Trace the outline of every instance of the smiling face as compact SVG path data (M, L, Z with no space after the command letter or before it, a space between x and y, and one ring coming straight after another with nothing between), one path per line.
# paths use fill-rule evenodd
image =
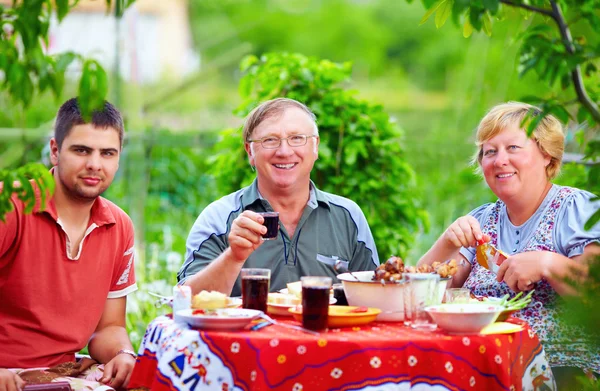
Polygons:
M265 149L260 142L253 142L244 144L251 164L256 167L257 175L261 191L274 192L292 189L296 187L305 187L309 185L311 171L318 156L318 146L319 140L318 136L308 138L305 146L290 147L286 140L282 140L280 146L275 149ZM269 117L262 121L254 130L251 139L258 140L268 137L285 138L295 135L304 135L311 136L316 135L315 124L306 112L296 107L288 107L280 114Z
M482 153L481 166L486 181L491 190L502 200L506 201L514 197L525 197L529 193L534 193L545 188L549 181L546 174L546 167L550 162L550 157L542 153L536 141L527 137L526 133L516 124L512 124L493 137L482 144Z
M116 130L110 127L106 128L98 128L90 124L75 125L64 139L60 149L54 137L51 141L51 161L54 166L58 177L57 190L62 192L71 199L86 202L92 201L104 192L112 182L118 168L121 146L119 134Z

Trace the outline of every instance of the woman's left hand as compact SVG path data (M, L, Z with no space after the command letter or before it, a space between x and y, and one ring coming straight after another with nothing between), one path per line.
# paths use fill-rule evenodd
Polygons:
M535 284L548 274L547 272L553 253L545 251L532 251L518 254L509 257L501 264L497 274L497 281L501 282L504 281L514 292L527 291L533 289Z

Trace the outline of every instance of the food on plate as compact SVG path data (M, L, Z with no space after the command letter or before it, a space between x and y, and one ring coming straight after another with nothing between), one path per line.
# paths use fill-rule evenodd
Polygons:
M302 295L302 286L301 281L295 281L297 282L287 283L287 285L288 293L300 299L301 299Z
M204 290L197 294L192 297L192 309L212 310L227 307L228 303L228 299L227 295L217 291L208 291Z
M447 278L453 276L458 271L458 262L454 259L444 262L435 262L431 265L426 264L417 267L413 266L405 266L403 261L400 257L392 256L385 263L378 266L374 273L373 280L376 281L384 281L386 282L401 281L403 273L435 273L439 274L441 278Z
M269 293L268 298L268 304L283 305L297 305L301 303L301 299L296 296L291 294L277 293Z
M453 259L445 262L435 262L430 265L423 265L416 268L412 266L406 267L406 272L413 273L435 273L439 274L441 278L448 278L453 276L457 272L458 268L458 262Z
M445 263L433 262L432 266L436 273L440 275L441 278L453 277L456 273L458 269L458 264L455 259L451 259L449 262Z
M527 307L530 303L532 299L532 296L535 290L531 290L525 297L522 296L524 292L520 292L511 299L510 300L508 294L500 298L492 297L476 297L470 301L476 303L497 305L503 307L503 311L498 318L499 321L504 321L515 312L523 309Z
M404 263L402 259L396 256L391 256L385 263L378 266L374 273L373 278L374 281L387 281L385 282L399 281L402 279L402 275L405 271Z

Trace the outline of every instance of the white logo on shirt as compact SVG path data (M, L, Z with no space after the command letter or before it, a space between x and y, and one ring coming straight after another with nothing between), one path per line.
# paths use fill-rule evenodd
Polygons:
M121 276L118 281L116 285L122 285L128 282L130 272L134 257L133 252L134 254L134 247L132 247L125 252L124 252L123 256L125 257L129 255L131 255L131 256L128 263L126 268Z

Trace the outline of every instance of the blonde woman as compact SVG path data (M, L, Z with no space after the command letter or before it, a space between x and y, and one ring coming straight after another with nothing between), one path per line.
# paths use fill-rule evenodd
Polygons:
M559 173L564 149L564 134L560 122L550 114L543 118L529 138L522 124L528 113L534 118L540 114L540 109L524 103L510 102L493 107L480 122L476 135L477 152L474 160L490 188L498 198L497 202L483 205L452 223L418 263L426 264L451 258L467 260L454 278L453 285L468 287L475 295L499 297L535 289L532 304L515 315L527 321L541 339L558 381L562 372L582 372L578 368L600 372L600 355L589 352L587 345L566 331L558 321L556 305L560 295L572 293L570 287L562 281L573 268L583 269L582 260L588 256L600 253L600 223L587 232L583 226L590 216L600 207L600 203L591 201L594 195L583 190L556 185L551 182ZM480 241L488 241L509 256L495 273L479 265L475 259L475 248Z

